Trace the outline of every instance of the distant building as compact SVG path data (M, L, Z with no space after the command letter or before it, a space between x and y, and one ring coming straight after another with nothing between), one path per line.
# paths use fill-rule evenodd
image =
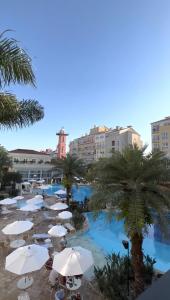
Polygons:
M167 157L170 158L170 116L168 116L161 120L154 122L151 123L151 127L152 145L152 150L158 149L164 152Z
M27 149L14 149L16 150L9 151L9 156L11 157L13 165L12 167L12 171L17 171L21 173L22 177L23 180L36 179L46 179L47 181L51 179L53 175L52 169L53 167L51 164L51 159L50 155L45 153Z
M58 133L55 134L58 135L59 139L58 137L57 153L57 157L58 159L65 158L66 156L66 137L68 136L67 132L66 134L63 127Z
M118 127L118 126L114 129L113 129L106 133L105 142L105 155L106 157L110 157L111 156L113 151L118 151L122 152L122 150L126 147L130 145L134 145L136 144L140 149L142 146L142 141L140 136L138 132L135 131L132 127L133 126L127 126L126 128Z
M130 126L123 128L118 126L114 129L110 128L110 129L105 126L97 126L99 127L93 126L95 127L90 130L89 134L87 134L70 142L70 154L75 155L79 158L83 160L87 164L92 163L100 158L105 157L109 157L113 151L121 151L127 146L137 144L140 148L142 145L141 136Z

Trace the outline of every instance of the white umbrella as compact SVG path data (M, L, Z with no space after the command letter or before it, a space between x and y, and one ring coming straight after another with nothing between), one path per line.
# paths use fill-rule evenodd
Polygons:
M26 201L27 204L31 204L35 205L38 204L43 203L43 199L35 198L33 198Z
M51 188L51 186L49 185L41 185L43 186L39 186L38 189L46 190L47 189Z
M66 195L66 191L62 190L59 190L57 191L53 194L62 195Z
M22 182L22 185L31 185L30 182Z
M61 219L68 219L72 218L72 213L68 211L64 211L60 213L59 212L58 217Z
M28 204L24 206L19 209L19 210L24 211L35 211L35 213L38 209L39 208L35 205L31 204Z
M91 251L81 247L75 247L71 248L65 248L65 249L54 256L53 267L53 269L59 273L64 276L73 276L83 274L91 267L94 263Z
M0 204L3 205L9 205L16 204L16 200L11 198L5 198L5 199L0 201Z
M16 221L14 222L9 224L2 229L2 232L5 234L15 235L20 234L31 229L32 228L34 224L32 222L28 221Z
M31 244L33 245L29 245L22 247L21 247L14 251L6 257L6 260L5 269L13 273L20 275L35 271L41 269L41 268L49 258L48 251L46 248L35 244Z
M36 181L37 183L41 183L40 184L45 182L45 180L43 179L41 180Z
M48 234L50 234L52 236L57 237L61 237L66 235L67 234L67 230L64 226L60 225L56 225L52 227L48 232Z
M36 182L38 181L34 179L30 179L29 182Z
M59 202L49 207L50 209L55 210L64 210L68 208L68 207L69 206L64 203Z
M33 198L43 199L43 196L41 195L35 195L35 197Z
M22 196L17 196L11 199L15 200L23 200L25 198Z

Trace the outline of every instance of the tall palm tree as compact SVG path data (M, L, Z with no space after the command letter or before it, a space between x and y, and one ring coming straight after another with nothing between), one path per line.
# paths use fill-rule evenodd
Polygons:
M72 187L72 186L76 181L75 177L78 177L83 175L84 173L84 166L82 160L78 159L77 158L76 156L72 156L69 154L67 154L65 158L58 159L56 160L52 160L52 165L53 163L56 167L58 170L58 168L62 170L63 176L63 180L62 182L65 188L66 188L67 199L67 203L69 206L69 201L71 193Z
M0 184L2 179L2 178L5 172L12 166L12 162L10 156L9 158L8 151L2 146L0 146Z
M170 209L170 189L165 186L168 180L170 181L170 171L165 166L165 158L162 152L154 152L147 155L144 154L146 147L140 149L136 146L126 148L122 153L118 152L113 153L112 157L103 159L97 163L93 172L96 183L96 192L92 198L91 203L92 209L97 210L107 207L109 212L108 216L111 217L115 215L118 220L124 220L124 224L125 230L131 242L131 250L132 262L135 275L135 289L136 295L140 294L144 289L143 270L143 255L142 246L144 234L147 232L148 226L154 223L153 211L155 212L161 222L165 221L165 211Z
M5 32L0 34L0 128L24 127L33 124L33 123L42 119L44 115L43 109L41 105L36 101L31 99L19 101L15 95L3 90L11 84L30 84L35 86L35 77L32 69L31 60L29 56L26 51L20 48L16 40L9 38L4 36Z

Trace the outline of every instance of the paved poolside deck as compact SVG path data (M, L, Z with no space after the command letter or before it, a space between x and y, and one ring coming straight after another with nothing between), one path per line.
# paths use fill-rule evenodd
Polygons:
M32 230L28 231L29 236L26 241L26 244L30 244L33 243L32 237L33 233L45 233L49 230L48 225L51 224L55 225L56 221L45 220L44 214L42 210L36 213L28 212L29 213L22 212L12 208L12 213L5 215L0 215L0 230L8 224L16 220L22 220L28 218L33 218L34 226ZM13 251L11 250L8 244L8 247L0 248L1 253L0 254L0 300L16 300L18 295L21 291L17 287L17 282L20 277L5 270L5 257ZM27 289L31 300L50 300L54 299L54 290L52 293L49 286L48 281L49 272L44 267L40 270L32 273L31 275L34 279L34 283L31 287ZM94 282L89 283L89 281L84 278L82 282L82 285L79 291L83 295L83 299L94 300L103 300ZM51 197L46 199L47 204L50 205L55 203L55 197ZM54 250L59 250L58 239L53 239ZM48 214L53 217L56 216L57 212L48 209ZM0 241L6 240L8 238L0 231ZM27 196L28 199L33 196ZM16 239L15 237L12 239Z

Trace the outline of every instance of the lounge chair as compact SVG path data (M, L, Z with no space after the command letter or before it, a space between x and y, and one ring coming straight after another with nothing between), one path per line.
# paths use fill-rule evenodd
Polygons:
M21 292L18 296L18 300L30 300L29 294L26 292Z
M56 220L56 217L53 217L48 214L48 212L43 212L43 214L45 218L45 220Z
M68 228L68 231L71 233L73 233L77 230L69 223L65 223L64 226L67 230Z

